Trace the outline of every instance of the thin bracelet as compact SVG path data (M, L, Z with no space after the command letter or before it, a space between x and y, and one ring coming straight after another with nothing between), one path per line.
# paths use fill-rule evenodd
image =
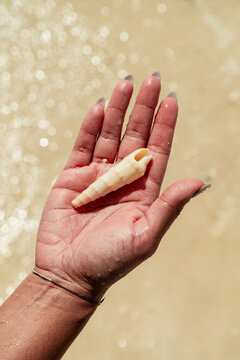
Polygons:
M80 298L92 304L96 305L100 305L104 300L104 298L99 301L92 299L86 297L78 294L70 290L55 282L55 281L48 277L41 274L34 269L32 269L32 272L36 275L40 277L45 280L46 280L59 287L63 289Z

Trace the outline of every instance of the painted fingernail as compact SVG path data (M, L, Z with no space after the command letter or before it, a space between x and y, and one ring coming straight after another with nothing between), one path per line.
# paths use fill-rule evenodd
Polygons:
M160 81L161 79L161 75L159 71L156 71L151 74L151 75L159 79Z
M177 95L175 91L170 92L167 96L168 97L170 97L176 100L177 102L178 98Z
M105 106L105 98L104 97L100 97L97 101L96 104L99 104L103 106L104 108Z
M125 80L127 80L131 82L132 83L134 83L134 78L132 74L128 74L124 79Z
M203 192L210 187L211 187L211 183L208 183L204 185L194 194L193 194L192 198L196 197L197 196Z

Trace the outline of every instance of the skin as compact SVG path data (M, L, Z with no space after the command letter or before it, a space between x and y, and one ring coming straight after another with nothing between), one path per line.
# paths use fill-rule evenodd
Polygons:
M171 97L167 97L158 105L161 84L157 77L149 76L143 81L134 104L125 134L120 141L123 120L133 91L133 84L127 80L120 81L115 88L105 112L102 104L96 104L90 109L83 122L71 153L65 167L53 186L46 203L39 228L37 240L35 269L42 274L51 278L58 284L79 295L99 301L110 286L154 253L162 237L179 214L184 206L204 184L200 179L190 179L176 182L159 195L169 157L178 111L177 101ZM4 359L13 359L18 353L18 359L31 359L34 352L34 359L59 359L75 337L81 330L97 307L35 275L31 274L5 303L0 313L0 318L9 323L2 323L2 335L8 333L8 338L3 341L2 350L6 352ZM149 147L153 157L144 176L136 181L95 201L76 209L72 208L71 201L91 183L113 166L114 160L118 162L131 152L142 147ZM23 333L28 342L19 340L21 351L8 339L22 337ZM61 334L54 337L56 327ZM39 348L44 349L43 353L39 354ZM24 311L24 322L20 317ZM44 305L44 313L39 310ZM47 323L49 331L44 331ZM34 337L35 332L39 334L38 338ZM38 320L34 322L33 313Z

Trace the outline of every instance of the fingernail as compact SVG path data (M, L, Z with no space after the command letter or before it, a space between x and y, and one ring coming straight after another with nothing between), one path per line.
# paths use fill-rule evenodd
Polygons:
M203 192L208 188L211 187L211 183L208 183L204 185L194 194L193 194L192 198L196 197L197 196Z
M159 79L160 81L161 79L161 75L159 71L156 71L151 74L151 75Z
M99 104L103 106L104 108L105 106L105 98L104 97L100 97L97 101L96 104Z
M124 79L125 80L127 80L131 82L132 83L134 83L134 78L132 74L128 74Z
M170 97L176 100L177 102L178 98L177 95L175 91L171 92L166 96L169 97Z

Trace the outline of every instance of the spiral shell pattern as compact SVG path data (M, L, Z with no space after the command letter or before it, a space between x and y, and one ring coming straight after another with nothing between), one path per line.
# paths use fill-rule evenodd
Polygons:
M127 156L121 161L110 169L105 174L101 176L72 201L73 208L76 208L102 197L109 193L118 189L138 179L143 176L146 170L148 164L152 157L152 156L148 148L142 148L133 152Z

